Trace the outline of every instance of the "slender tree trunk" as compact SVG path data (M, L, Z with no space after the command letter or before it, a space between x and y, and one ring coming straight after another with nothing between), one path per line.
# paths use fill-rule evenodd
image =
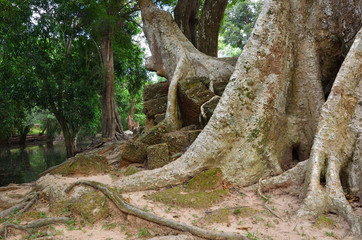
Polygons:
M116 138L116 132L118 131L122 132L122 128L119 121L115 102L114 97L114 67L113 54L112 37L110 32L106 32L100 41L102 59L104 71L104 81L102 93L102 134L103 138L114 139Z
M210 56L218 57L218 39L221 21L222 21L226 7L228 3L228 0L205 0L201 15L200 20L198 35L198 41L197 46L200 51Z
M135 126L134 117L134 104L132 99L130 99L130 113L128 117L128 130L133 131Z
M20 138L19 145L24 146L25 146L26 142L26 138L30 130L30 126L25 126L22 130L21 128L20 134Z
M64 127L62 127L63 134L66 148L67 154L67 158L73 157L75 154L77 150L76 145L76 136L73 136L69 130L65 125Z
M55 115L61 127L63 134L66 150L67 154L67 158L69 158L75 156L77 150L76 143L76 137L78 133L78 131L71 130L66 122L64 118L61 114L57 113Z

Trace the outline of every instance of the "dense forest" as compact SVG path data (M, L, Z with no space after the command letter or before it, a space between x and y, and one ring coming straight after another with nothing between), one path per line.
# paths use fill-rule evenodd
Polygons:
M362 234L361 206L362 198L362 1L256 0L108 0L100 1L88 0L70 1L48 0L0 0L0 144L9 145L13 136L18 136L20 144L25 145L29 133L49 136L50 141L60 134L64 139L68 160L42 173L30 187L33 192L22 201L0 211L3 226L0 231L6 237L8 227L26 230L59 222L93 223L96 211L105 211L106 202L126 216L124 222L128 227L141 224L128 216L163 227L164 234L139 228L138 238L167 235L172 239L273 239L260 232L251 233L248 220L238 221L240 212L253 224L268 232L272 224L257 215L262 214L277 225L281 222L278 233L269 233L279 239L284 225L296 224L287 237L305 236L303 226L316 227L320 224L336 227L335 221L344 226L337 238L351 239ZM21 213L40 205L39 196L48 199L50 213L58 203L72 212L21 225L12 225L12 208L18 208ZM102 135L85 152L78 154L77 139ZM205 220L214 214L217 220L226 214L225 230L212 229ZM194 220L179 218L187 208L204 209L203 218L188 213ZM86 210L78 212L82 203L90 207L97 199L96 194L102 194L90 217L85 217ZM162 202L167 214L175 207L175 213L165 217L154 202ZM153 206L150 213L146 206L142 211L140 203L144 201ZM307 239L318 238L318 232L309 231ZM266 213L254 207L258 200ZM234 199L247 203L247 210ZM273 200L263 192L273 194L278 200ZM334 231L323 234L335 238ZM179 232L193 235L176 237ZM299 231L297 227L299 221L303 221ZM276 207L289 208L283 212Z

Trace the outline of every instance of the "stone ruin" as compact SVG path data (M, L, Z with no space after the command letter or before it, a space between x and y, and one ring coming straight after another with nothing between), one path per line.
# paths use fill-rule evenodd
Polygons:
M183 125L181 129L177 131L160 134L155 134L153 136L141 141L133 140L129 141L124 148L122 153L120 166L135 165L143 164L148 169L159 168L176 159L184 153L197 137L209 120L228 82L215 82L212 87L213 91L210 90L210 83L208 78L187 78L179 81L178 86L178 101ZM144 112L146 116L145 132L148 132L165 118L169 82L165 81L146 86L143 93L144 107Z

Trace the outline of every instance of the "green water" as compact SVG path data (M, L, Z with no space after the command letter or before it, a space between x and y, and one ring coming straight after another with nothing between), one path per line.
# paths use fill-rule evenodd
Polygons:
M31 182L37 179L38 174L53 166L57 165L63 162L66 158L66 153L64 144L55 144L51 147L46 145L29 146L25 148L0 148L0 186L4 186L10 183L22 183Z

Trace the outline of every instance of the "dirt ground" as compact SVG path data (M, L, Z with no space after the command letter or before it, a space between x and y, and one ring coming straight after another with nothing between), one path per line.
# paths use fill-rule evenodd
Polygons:
M317 219L299 219L294 216L301 203L300 199L288 189L279 189L264 193L269 197L267 201L261 199L254 189L245 189L234 186L229 188L227 193L220 202L210 207L196 209L182 207L171 204L170 205L150 200L149 195L162 190L125 193L121 194L129 203L139 208L162 217L216 231L232 232L241 234L253 240L260 239L288 240L299 239L341 239L350 240L359 238L350 234L348 225L341 217L331 213L324 215ZM30 238L25 231L9 228L7 239L11 240L18 239L60 239L85 240L92 239L96 240L137 239L148 239L162 235L176 235L182 233L143 220L133 216L122 213L110 202L111 211L105 218L93 223L82 221L82 216L76 216L71 224L55 224L37 229ZM69 177L62 179L66 182L71 182L82 179L100 181L111 185L115 178L107 173L106 175L73 178ZM29 211L38 212L43 216L50 217L54 216L49 210L49 202L39 199ZM29 187L13 190L13 194L21 195L29 191ZM362 216L362 207L357 201L352 204L360 216ZM225 210L221 216L216 214L216 219L206 221L206 219L221 210ZM0 191L1 196L6 191ZM22 220L21 224L26 223Z

